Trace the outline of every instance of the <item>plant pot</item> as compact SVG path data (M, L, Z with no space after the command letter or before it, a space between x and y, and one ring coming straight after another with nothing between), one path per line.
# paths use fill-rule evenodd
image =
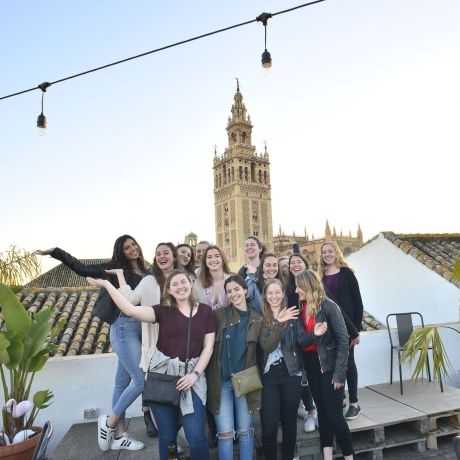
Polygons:
M7 446L0 446L0 459L5 460L31 460L35 449L38 443L42 429L41 427L33 426L32 429L38 433L31 438L25 441L15 444Z

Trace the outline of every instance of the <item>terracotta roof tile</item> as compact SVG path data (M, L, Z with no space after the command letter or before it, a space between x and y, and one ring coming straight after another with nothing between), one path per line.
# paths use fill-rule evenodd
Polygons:
M109 336L110 326L94 316L92 312L99 290L92 288L75 288L45 289L29 288L16 295L27 310L34 313L48 306L54 307L53 323L57 324L60 320L64 322L64 326L56 342L58 346L53 356L70 356L105 353L112 351ZM0 319L0 328L2 322Z
M429 268L434 271L460 289L460 281L455 279L453 275L453 269L456 260L460 258L460 234L396 234L392 232L382 232L385 238L402 250L415 258Z

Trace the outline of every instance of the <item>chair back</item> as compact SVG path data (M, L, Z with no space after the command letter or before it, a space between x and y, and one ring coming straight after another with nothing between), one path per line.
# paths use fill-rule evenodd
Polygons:
M35 449L31 460L46 460L46 450L50 439L53 433L53 429L51 421L47 421L44 425L41 433L40 438Z
M408 340L414 329L413 322L413 316L417 316L419 318L422 328L424 325L423 316L418 312L409 312L405 313L392 313L387 316L386 321L391 344L393 346L392 338L390 330L389 319L391 317L395 317L396 321L397 331L399 343L399 347L404 347Z
M454 449L457 459L459 459L460 460L460 436L455 436L453 440Z

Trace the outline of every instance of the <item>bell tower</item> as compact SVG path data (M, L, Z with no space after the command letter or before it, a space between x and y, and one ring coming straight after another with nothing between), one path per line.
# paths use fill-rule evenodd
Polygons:
M266 144L263 153L258 154L252 143L252 124L243 100L237 79L237 88L226 129L228 134L228 146L222 155L218 157L216 149L213 163L214 179L216 242L229 257L229 263L232 270L236 271L246 262L243 249L245 240L249 235L254 235L267 246L268 250L272 250L273 242L270 173L269 157Z

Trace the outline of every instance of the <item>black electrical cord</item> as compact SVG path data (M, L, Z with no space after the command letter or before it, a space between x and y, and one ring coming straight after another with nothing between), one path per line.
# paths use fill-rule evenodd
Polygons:
M97 71L136 59L148 55L197 40L203 38L230 30L236 28L250 24L259 20L258 18L247 21L204 34L168 45L130 57L76 74L51 82L43 83L35 87L0 97L1 100L16 96L39 89L45 84L49 86L53 85ZM293 11L301 8L325 1L326 0L317 0L306 3L284 10L271 14L272 17L278 15Z

